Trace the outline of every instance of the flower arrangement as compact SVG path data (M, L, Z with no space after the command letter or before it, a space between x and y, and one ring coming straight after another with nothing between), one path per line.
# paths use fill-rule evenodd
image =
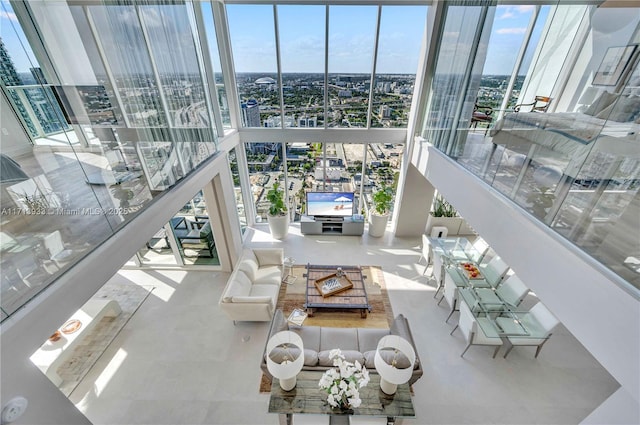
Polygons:
M319 382L319 387L325 390L329 394L327 400L330 406L342 408L357 408L361 403L358 390L368 384L369 380L369 374L366 368L357 361L353 363L346 361L340 349L335 349L330 351L329 358L333 360L333 365L337 367L328 370L324 373Z

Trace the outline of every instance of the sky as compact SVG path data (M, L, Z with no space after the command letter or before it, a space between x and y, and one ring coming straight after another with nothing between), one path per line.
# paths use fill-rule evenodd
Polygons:
M325 27L326 6L320 5L278 5L277 9L283 72L323 73L324 69ZM339 6L329 7L329 73L369 73L372 65L377 11L377 6ZM237 72L275 72L277 68L273 9L271 5L232 5L227 6L232 48ZM427 11L427 6L383 6L382 10L377 63L377 72L416 74ZM490 37L489 48L483 74L510 74L533 10L533 6L497 6ZM36 63L33 56L10 6L6 0L0 0L3 7L0 11L0 34L19 72L26 72ZM170 14L175 25L170 28L182 41L191 36L186 21L180 23L180 14ZM169 54L166 60L159 60L159 66L177 67ZM205 22L212 22L211 7L203 7ZM207 24L207 33L210 45L215 45L214 35ZM195 57L181 57L181 63L195 63ZM155 21L147 19L151 26ZM111 42L122 42L115 38Z

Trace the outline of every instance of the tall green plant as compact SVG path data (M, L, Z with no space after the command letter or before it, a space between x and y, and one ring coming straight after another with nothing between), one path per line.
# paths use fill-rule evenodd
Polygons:
M287 208L284 201L284 192L280 189L280 185L277 180L273 185L271 189L267 193L266 198L270 203L269 211L269 215L274 216L282 216L287 212Z
M434 198L432 210L432 215L435 217L457 217L457 212L454 207L450 204L439 194Z
M383 184L373 195L372 198L374 206L374 209L377 214L383 215L389 213L392 205L394 193L392 187L387 186Z

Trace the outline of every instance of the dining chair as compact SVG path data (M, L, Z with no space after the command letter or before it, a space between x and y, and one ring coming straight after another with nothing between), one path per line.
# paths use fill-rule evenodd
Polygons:
M432 248L427 235L423 234L422 237L421 256L418 261L419 264L423 258L426 260L426 265L422 275L426 273L428 267L432 262Z
M537 358L543 346L546 342L550 338L555 327L559 324L559 321L540 301L529 310L529 314L523 316L521 322L530 332L538 334L543 334L544 336L540 338L507 337L508 342L511 344L504 354L505 359L514 346L537 346L536 352L534 357ZM512 321L512 318L498 317L496 320L499 325L501 321Z
M58 267L60 267L70 260L73 253L73 251L69 249L65 249L64 245L62 241L61 234L59 230L57 230L44 237L44 245L48 252L49 252L50 258Z
M450 332L451 336L459 327L467 343L467 345L460 356L462 358L471 345L479 345L494 346L496 347L493 354L494 359L503 343L500 337L487 337L483 331L481 326L477 325L479 321L489 321L490 319L486 317L475 317L466 302L463 300L460 304L460 315L458 325ZM487 322L488 327L492 325Z
M478 258L472 258L473 261L477 263L480 264L488 252L490 247L489 246L483 238L479 237L477 237L475 241L472 244L472 246L479 254Z
M457 286L452 278L445 272L444 281L444 291L443 295L439 301L438 306L444 298L450 308L450 312L445 322L446 324L455 311L456 311L458 292Z
M514 274L505 279L505 280L496 290L497 295L506 302L514 306L520 305L530 290L526 286L515 274Z
M498 287L506 275L509 270L509 266L500 258L502 257L495 255L491 260L486 263L481 263L479 267L481 272L484 276L488 278L490 284L495 287Z
M436 283L436 290L434 294L434 299L443 286L444 282L443 274L444 276L444 267L442 259L442 253L434 249L433 254L432 276Z
M292 420L293 425L330 425L330 415L316 414L294 414Z

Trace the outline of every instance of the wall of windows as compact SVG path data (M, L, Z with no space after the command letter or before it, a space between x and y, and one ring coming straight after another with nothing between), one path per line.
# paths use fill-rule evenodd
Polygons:
M226 5L240 102L243 127L291 128L373 128L406 128L417 67L418 58L426 21L427 6L267 5L233 5Z
M604 264L636 288L640 288L640 243L638 237L637 205L639 200L640 150L638 139L640 103L637 94L640 54L638 50L640 13L637 9L611 9L580 5L557 5L448 7L422 134L424 138L514 202ZM519 53L500 56L499 51L506 47L499 33L517 31L513 28L521 28ZM491 106L488 111L477 106L482 99ZM607 56L617 52L615 62L607 65ZM500 78L495 75L500 60L504 67ZM604 23L616 19L621 23L615 26Z
M221 111L211 105L219 100L209 94L206 74L191 3L132 3L124 5L90 2L85 5L40 1L10 3L3 1L1 63L2 91L15 112L2 108L2 123L19 118L24 130L3 135L3 146L11 145L11 155L2 154L2 319L8 317L84 256L111 236L160 194L194 171L218 151L215 114ZM193 257L202 262L200 248L194 257L194 243L180 253L185 264ZM32 143L40 145L36 151L31 149Z

